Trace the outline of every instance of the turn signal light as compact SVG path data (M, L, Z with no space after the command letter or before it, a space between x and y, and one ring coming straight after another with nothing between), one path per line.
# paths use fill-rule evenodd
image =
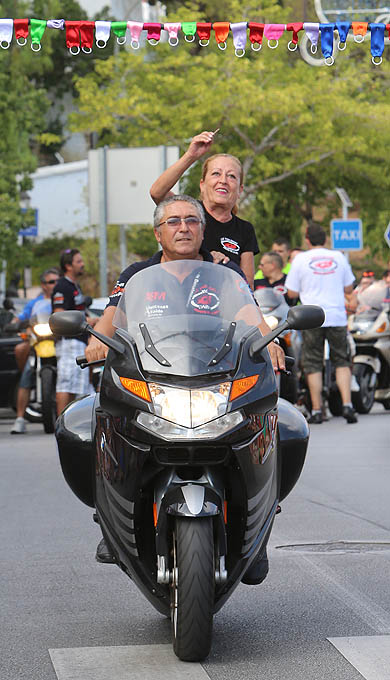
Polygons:
M386 322L385 322L379 326L376 330L377 333L381 333L385 331L386 330L386 326L387 326Z
M241 396L251 389L257 382L259 377L258 375L254 375L243 379L233 380L229 401L232 401L237 398Z
M148 387L146 382L132 379L124 377L119 377L120 381L123 387L127 390L132 393L136 396L146 401L151 402L151 399Z

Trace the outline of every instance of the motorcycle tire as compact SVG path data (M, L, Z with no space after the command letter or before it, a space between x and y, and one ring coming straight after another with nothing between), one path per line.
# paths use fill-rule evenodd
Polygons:
M56 414L56 374L49 368L43 368L41 371L42 404L42 420L45 433L52 434L55 428Z
M367 414L371 409L375 400L375 385L371 388L372 378L374 372L371 366L364 364L354 364L353 369L353 373L360 387L359 392L352 392L352 402L356 411L361 414Z
M24 418L29 422L38 424L42 423L42 414L40 410L31 404L29 404L26 409Z
M336 417L342 416L342 401L340 393L338 389L334 389L336 390L331 390L329 395L328 402L329 409L332 415Z
M192 662L201 661L208 655L211 647L214 600L215 578L213 526L212 518L208 517L194 519L185 517L175 519L175 532L173 538L173 582L171 586L171 615L174 652L180 660Z

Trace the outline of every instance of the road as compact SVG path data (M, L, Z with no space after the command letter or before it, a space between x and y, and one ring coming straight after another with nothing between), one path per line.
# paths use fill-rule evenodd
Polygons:
M357 425L348 425L340 417L312 428L309 453L302 477L276 518L269 551L270 573L264 584L256 587L241 585L215 619L212 653L203 664L183 664L175 659L170 646L170 623L157 613L116 566L96 564L93 554L100 537L98 526L92 522L92 511L75 498L61 476L54 437L43 434L39 425L29 426L28 435L10 436L11 414L4 411L0 419L1 551L1 638L0 677L9 680L114 680L184 678L191 680L281 680L330 680L382 680L390 678L390 414L377 405L369 416L361 416Z

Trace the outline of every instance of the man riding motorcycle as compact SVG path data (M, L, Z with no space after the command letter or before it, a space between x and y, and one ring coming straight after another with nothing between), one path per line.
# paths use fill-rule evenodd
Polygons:
M134 274L143 269L160 263L171 262L177 260L202 260L212 262L213 258L210 253L202 248L202 243L205 225L205 217L203 209L199 202L191 197L184 195L176 195L168 198L160 203L157 207L154 214L154 231L156 239L162 249L146 261L133 264L122 272L110 296L109 301L104 313L95 326L95 330L107 336L113 337L115 330L112 321L120 298L127 282ZM265 577L268 571L268 560L264 552L251 566L245 575L245 582L249 584L256 584L261 582ZM89 362L101 360L107 356L107 347L96 338L92 337L86 349L85 355ZM285 370L285 364L284 353L277 343L271 342L268 348L274 370ZM97 561L109 562L113 559L103 538L97 549ZM260 332L264 335L271 331L261 314ZM245 278L239 267L230 261L225 264L221 260L220 264L238 272ZM193 293L192 289L189 294Z

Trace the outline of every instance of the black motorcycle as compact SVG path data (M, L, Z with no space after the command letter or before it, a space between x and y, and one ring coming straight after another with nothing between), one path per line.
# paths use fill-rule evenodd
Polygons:
M113 338L104 337L92 329L79 312L55 313L50 321L53 332L72 337L86 330L109 346L99 395L86 397L69 405L57 421L56 434L63 473L72 490L85 503L94 508L104 536L118 565L134 582L160 613L171 617L174 652L184 661L200 661L208 655L212 638L213 614L223 606L255 559L265 551L278 504L289 493L299 478L305 459L309 433L305 419L289 402L278 400L275 378L266 345L286 328L302 329L321 325L324 317L322 308L300 306L290 310L286 321L263 338L258 329L259 311L248 288L239 275L225 267L197 261L181 261L149 267L132 277L126 286L113 320L117 330Z

